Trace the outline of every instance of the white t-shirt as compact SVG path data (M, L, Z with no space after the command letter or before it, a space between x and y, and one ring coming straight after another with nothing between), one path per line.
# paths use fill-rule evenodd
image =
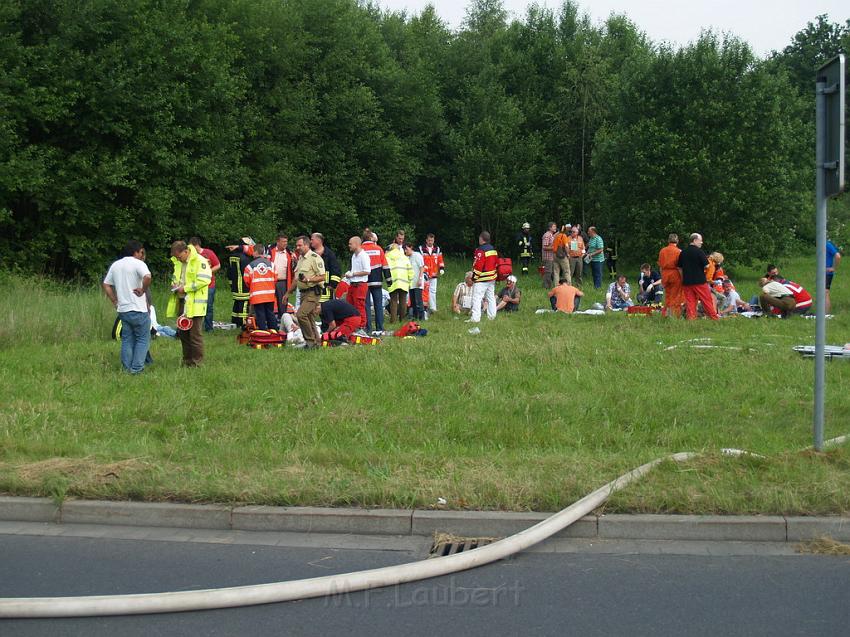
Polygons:
M421 289L423 286L422 276L424 268L424 260L422 254L416 251L414 251L409 258L413 269L410 288L413 289Z
M736 290L730 290L726 295L728 306L734 309L737 309L737 305L740 300L741 302L741 298Z
M368 281L368 273L370 272L371 262L369 256L364 249L357 253L352 253L351 258L351 273L367 271L367 275L353 276L349 279L351 283L366 282Z
M144 277L151 275L146 263L132 256L127 256L113 263L110 267L103 282L114 287L118 303L116 308L118 312L139 312L148 313L148 309L145 294L140 297L135 295L133 290L142 287Z

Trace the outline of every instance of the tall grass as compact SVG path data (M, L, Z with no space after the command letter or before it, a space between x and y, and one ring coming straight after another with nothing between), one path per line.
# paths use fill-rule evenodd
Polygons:
M453 508L556 509L626 469L664 453L704 449L706 457L683 466L670 465L613 498L608 510L633 511L830 513L850 511L850 453L842 448L821 456L797 451L811 442L812 364L791 351L793 344L813 342L814 323L800 318L684 322L651 317L534 315L547 302L537 277L519 280L525 295L520 313L481 324L481 335L468 335L468 325L446 313L448 298L466 263L452 263L439 291L441 311L427 322L428 337L414 340L387 339L379 346L305 352L296 350L253 351L236 345L233 333L219 333L207 338L207 363L197 371L180 369L180 344L163 338L152 343L155 365L138 378L120 373L117 344L108 339L113 311L97 288L81 289L5 275L0 281L0 306L16 319L3 327L0 369L0 490L16 494L264 503L427 507L443 496ZM850 433L849 365L836 361L828 366L827 434ZM831 343L850 341L846 287L838 274L833 302L837 317L828 325ZM766 460L722 458L717 450L731 445L767 454ZM787 275L812 288L813 269L801 261L786 265ZM754 292L756 271L736 271L742 297ZM227 287L220 284L217 319L229 316ZM689 341L699 338L730 349L691 349ZM27 322L28 307L59 307ZM164 314L164 290L157 289L158 309ZM588 301L601 300L603 293L590 290Z

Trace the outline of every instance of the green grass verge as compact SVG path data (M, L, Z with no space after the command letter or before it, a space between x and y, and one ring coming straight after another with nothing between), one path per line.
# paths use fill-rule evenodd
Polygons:
M466 324L441 311L427 323L429 337L415 340L388 339L379 346L305 352L296 350L255 351L236 345L233 333L218 333L207 339L207 362L200 370L181 369L179 342L157 338L152 347L155 365L138 378L120 373L117 344L107 339L114 314L96 287L82 289L2 274L0 296L4 320L0 326L0 491L9 494L294 505L339 505L428 507L444 496L450 508L556 510L630 468L666 453L688 450L704 451L704 457L683 465L668 464L609 500L606 511L822 514L850 511L850 450L842 447L821 455L799 450L811 443L813 366L790 349L794 344L813 343L815 322L803 319L699 321L688 323L655 317L534 315L547 302L537 277L519 282L525 294L521 312L481 324L481 335L469 336ZM850 364L828 363L827 435L850 433ZM833 301L836 318L827 325L830 343L850 341L845 273L838 273ZM438 295L443 311L464 264L452 263ZM788 275L813 289L813 268L799 260L786 265ZM722 457L721 447L738 447L765 454L767 459ZM756 272L740 271L737 278L743 297L754 293ZM699 338L736 349L697 350L682 342ZM217 301L217 318L229 317L229 297L222 284ZM164 287L157 294L160 313L165 310Z

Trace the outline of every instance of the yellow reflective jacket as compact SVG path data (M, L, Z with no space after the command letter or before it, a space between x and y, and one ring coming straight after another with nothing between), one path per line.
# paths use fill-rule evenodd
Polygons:
M184 314L189 318L202 317L206 315L208 293L208 288L212 280L212 276L208 260L199 254L193 245L188 245L190 255L186 264L186 269L184 289L186 293L185 297ZM184 263L172 255L171 260L174 266L171 282L171 288L180 286L181 272ZM172 293L169 299L166 316L171 317L177 316L177 312L179 305L179 298L177 293Z
M410 290L410 284L413 274L413 268L409 258L404 253L401 249L396 248L389 251L385 254L389 268L391 273L392 283L387 291L392 292L400 289L406 292Z

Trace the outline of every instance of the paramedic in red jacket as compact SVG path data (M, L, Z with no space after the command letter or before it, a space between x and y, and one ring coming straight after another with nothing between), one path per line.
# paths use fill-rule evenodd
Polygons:
M435 245L435 236L432 232L426 235L425 245L420 245L418 249L422 255L425 265L425 271L427 276L428 298L428 310L433 313L437 311L437 290L438 278L444 274L445 268L443 256L440 248Z
M498 253L490 243L490 233L484 230L479 236L479 246L474 253L473 274L472 307L469 322L478 323L481 318L481 307L483 299L487 301L487 314L489 319L495 319L497 305L494 291L497 274Z
M392 280L389 266L384 251L377 242L377 236L368 228L364 230L362 248L370 258L370 274L368 278L368 290L366 300L366 332L371 331L371 311L374 307L375 319L375 330L384 332L384 317L383 280L386 279L388 287L392 285Z

